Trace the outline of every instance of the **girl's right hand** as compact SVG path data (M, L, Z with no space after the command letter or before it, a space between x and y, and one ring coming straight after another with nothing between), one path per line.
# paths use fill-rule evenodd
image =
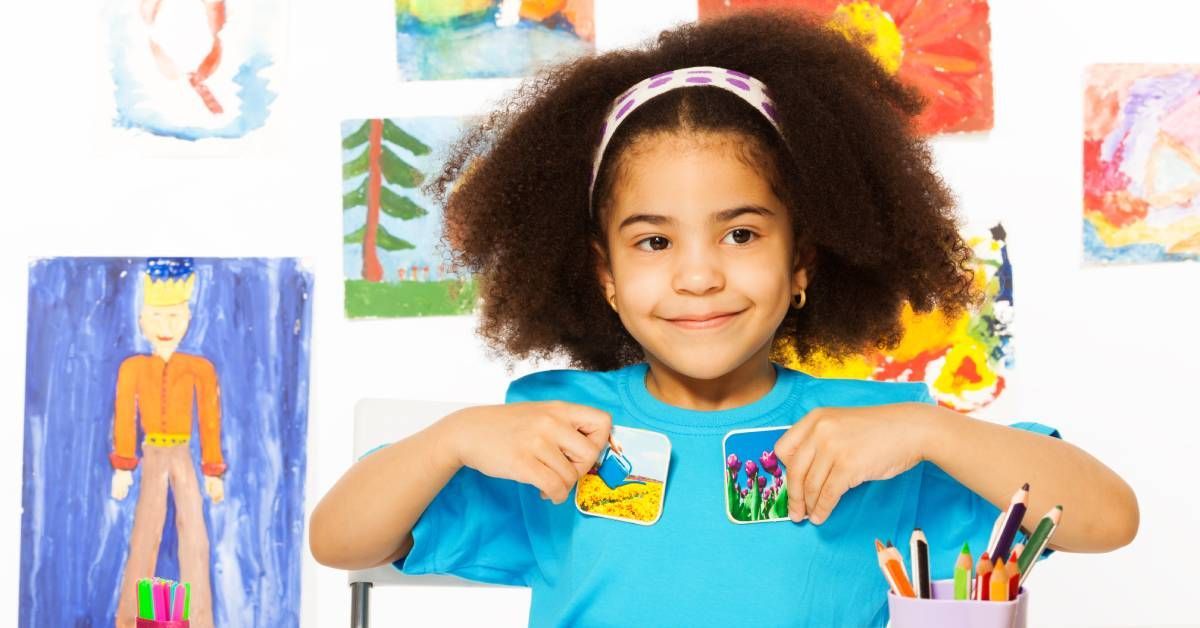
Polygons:
M609 441L612 425L610 413L588 406L560 401L546 401L470 407L451 414L445 418L449 447L460 465L471 467L487 475L533 485L541 490L541 497L559 504L565 502L579 478L590 470Z

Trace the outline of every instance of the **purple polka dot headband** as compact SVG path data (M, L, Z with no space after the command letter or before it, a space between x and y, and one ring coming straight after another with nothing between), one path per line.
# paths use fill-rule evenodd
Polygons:
M633 111L653 97L681 87L709 86L722 88L740 97L766 117L777 130L781 131L773 101L769 97L769 89L760 81L742 72L711 66L695 66L661 73L647 78L636 84L616 99L610 107L601 130L602 138L594 154L593 167L589 185L589 216L592 212L592 193L605 150L620 123Z

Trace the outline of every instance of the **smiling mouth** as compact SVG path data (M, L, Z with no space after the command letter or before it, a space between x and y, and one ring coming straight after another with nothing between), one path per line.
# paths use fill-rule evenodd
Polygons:
M679 328L692 330L711 329L723 326L742 312L741 311L736 312L718 313L702 317L669 319L664 319Z
M173 340L173 336L157 336L157 339L164 342Z

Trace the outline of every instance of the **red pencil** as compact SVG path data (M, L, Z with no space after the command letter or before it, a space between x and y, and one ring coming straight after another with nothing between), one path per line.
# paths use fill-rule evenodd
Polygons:
M972 599L985 601L989 599L989 594L990 578L993 565L986 551L980 557L976 567L976 585L974 595Z
M1017 598L1020 586L1020 571L1018 563L1018 552L1014 550L1011 554L1007 565L1009 572L1009 600L1014 600Z

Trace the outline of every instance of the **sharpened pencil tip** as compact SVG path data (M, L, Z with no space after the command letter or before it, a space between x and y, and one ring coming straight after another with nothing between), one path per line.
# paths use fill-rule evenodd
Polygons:
M1029 491L1030 489L1030 485L1029 483L1025 483L1022 488L1024 489L1022 490Z

